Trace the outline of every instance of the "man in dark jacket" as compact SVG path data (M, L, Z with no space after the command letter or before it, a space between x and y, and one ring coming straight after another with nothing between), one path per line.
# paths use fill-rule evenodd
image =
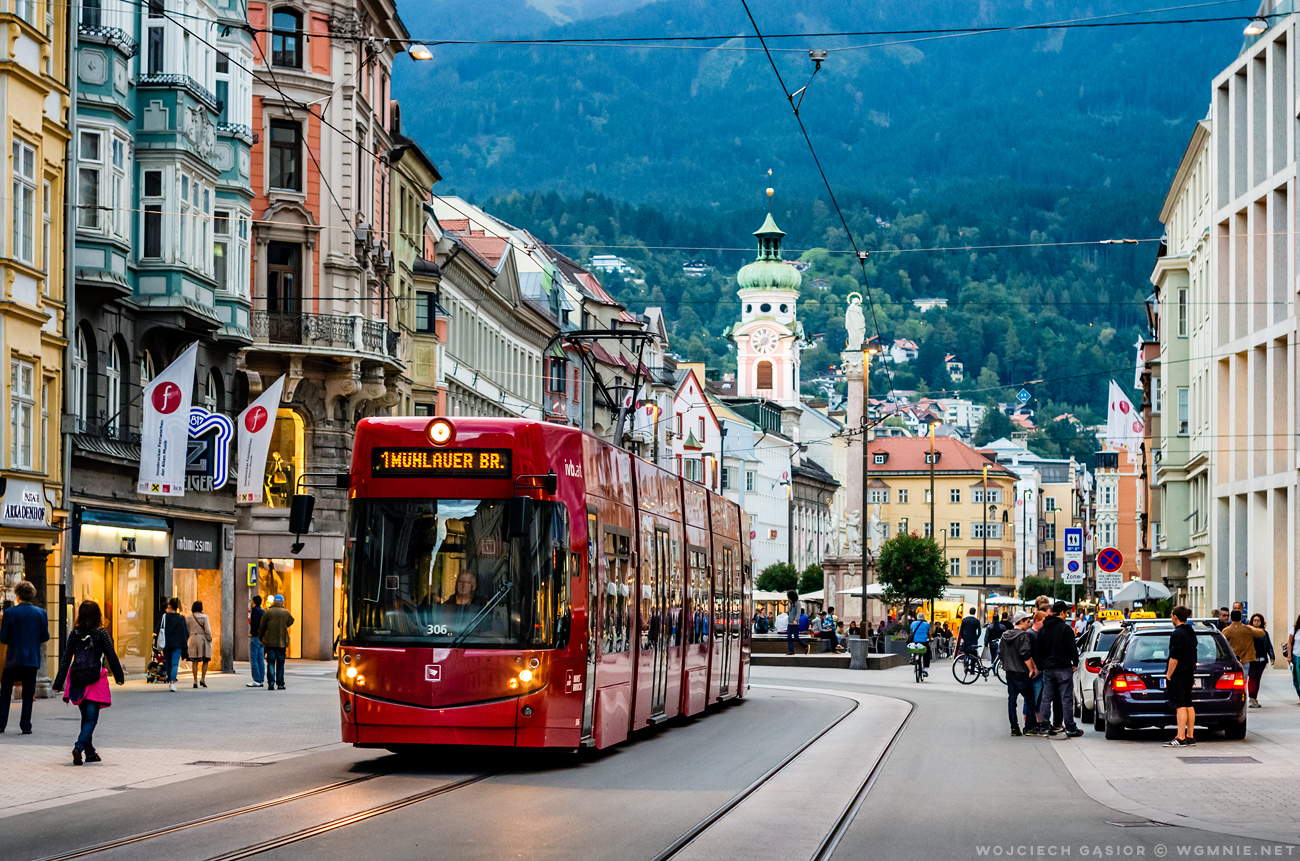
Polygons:
M167 671L170 691L175 692L181 657L187 651L189 631L186 619L181 615L179 599L173 596L168 601L159 632L159 647L164 651L164 666Z
M1008 713L1011 725L1011 735L1015 737L1022 736L1017 711L1017 698L1023 697L1026 708L1034 701L1033 684L1032 679L1039 673L1032 655L1032 641L1029 629L1032 621L1032 614L1022 611L1015 614L1013 627L1002 634L998 644L1000 657L1007 683L1008 695ZM1025 732L1032 730L1033 726L1026 726Z
M32 603L36 595L35 585L23 579L14 589L19 603L4 611L0 626L0 642L7 646L6 660L0 685L0 734L6 729L14 683L20 684L22 689L22 704L19 725L22 734L32 734L31 720L37 673L40 661L40 645L49 639L49 627L46 612Z
M1067 737L1082 737L1083 731L1074 723L1074 702L1073 677L1078 665L1079 655L1073 631L1064 618L1069 606L1063 601L1056 601L1038 636L1039 653L1042 657L1042 671L1044 682L1038 717L1039 727L1033 731L1035 735L1044 736L1052 734L1049 723L1052 699L1059 694L1061 698L1061 711Z
M265 652L259 636L261 618L266 612L261 608L262 599L259 595L252 598L252 604L249 614L250 632L249 647L250 667L252 679L246 686L262 688L266 666Z
M293 625L295 620L283 605L283 597L277 594L274 598L271 606L264 614L259 625L259 637L266 650L267 658L267 690L285 690L284 677L285 662L289 643L289 627Z
M972 606L967 617L962 620L959 630L959 647L962 652L978 654L978 645L981 629L977 615L977 608Z

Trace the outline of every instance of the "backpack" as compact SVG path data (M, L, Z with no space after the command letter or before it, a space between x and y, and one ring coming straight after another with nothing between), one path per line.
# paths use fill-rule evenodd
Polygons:
M89 632L84 634L74 634L77 638L73 648L73 656L70 666L69 675L73 684L80 687L92 684L100 679L101 661L98 649L93 637Z

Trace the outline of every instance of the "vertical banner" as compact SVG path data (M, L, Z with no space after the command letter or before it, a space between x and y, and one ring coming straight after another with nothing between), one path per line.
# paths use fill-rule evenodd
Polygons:
M144 389L142 401L141 454L137 492L149 495L184 496L185 492L190 410L192 398L198 342L194 342Z
M284 379L282 375L239 415L237 451L238 459L237 497L238 503L257 503L263 501L265 468L277 413L282 394Z

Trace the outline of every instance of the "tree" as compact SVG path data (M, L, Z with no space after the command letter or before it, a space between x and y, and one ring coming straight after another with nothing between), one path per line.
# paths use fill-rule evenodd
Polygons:
M822 567L816 563L812 563L802 573L799 578L799 583L798 590L801 594L816 591L824 588L825 582L825 576Z
M1060 580L1036 575L1026 575L1019 588L1019 597L1023 600L1033 600L1042 595L1046 595L1054 600L1059 599L1069 600L1070 594L1070 587Z
M1000 411L995 404L990 403L986 408L974 435L974 444L978 447L1003 437L1010 438L1016 427L1007 415Z
M764 591L786 592L792 589L798 589L800 579L797 571L793 565L785 562L777 562L766 567L761 573L756 583L757 588Z
M941 549L933 538L906 533L899 533L882 544L877 564L877 580L884 587L883 600L890 605L903 605L905 611L915 602L940 599L948 585L948 568Z

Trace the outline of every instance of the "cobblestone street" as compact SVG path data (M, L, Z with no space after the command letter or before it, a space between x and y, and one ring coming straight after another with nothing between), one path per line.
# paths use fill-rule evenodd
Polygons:
M150 684L137 680L112 688L115 703L101 714L94 740L104 762L73 767L70 752L77 736L80 720L77 708L61 699L36 700L32 735L20 735L17 724L18 702L12 704L8 729L0 738L0 760L5 778L0 784L0 818L124 791L190 779L215 769L241 767L204 764L267 762L340 746L334 662L292 661L286 669L286 689L267 697L265 688L248 688L248 664L237 665L238 674L208 674L208 689L193 689L188 674L183 674L175 694L164 684Z

